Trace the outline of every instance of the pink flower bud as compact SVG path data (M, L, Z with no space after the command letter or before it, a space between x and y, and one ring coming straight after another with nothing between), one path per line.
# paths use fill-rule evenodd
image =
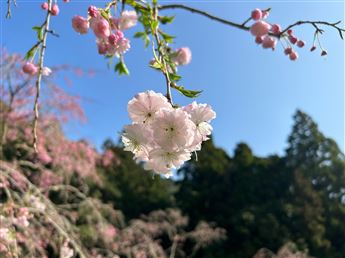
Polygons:
M270 29L270 24L264 21L258 21L251 26L250 31L252 35L259 37L263 36L267 34L269 34L268 33Z
M281 26L278 24L273 24L271 28L272 33L276 35L278 35L281 31Z
M298 53L292 50L292 51L289 55L290 60L294 61L298 59Z
M89 23L86 18L85 18L81 16L74 16L72 20L72 26L75 31L81 34L84 34L88 32L89 27Z
M49 76L52 72L52 70L48 67L43 67L42 70L42 75L45 76Z
M26 62L22 68L23 72L27 74L33 76L31 75L35 75L38 71L38 67L34 64L30 62L27 62L27 64Z
M186 65L191 62L192 55L190 49L186 47L184 47L176 50L173 57L172 56L172 61L175 62L176 65Z
M322 56L326 56L328 54L326 50L322 50L321 55Z
M63 0L63 2L68 3L71 1L69 0Z
M288 38L291 43L294 44L298 41L297 37L296 37L292 35L291 34Z
M298 40L297 42L297 46L301 48L305 46L305 42L301 40Z
M313 45L310 50L312 52L317 48L315 47L317 46Z
M96 22L95 20L92 27L95 35L99 38L105 38L109 37L110 33L110 27L108 21L103 18L96 18Z
M97 7L93 6L89 6L88 10L88 14L92 17L95 18L99 15L99 11L98 11Z
M290 55L292 52L292 48L291 47L287 47L284 51L285 56L286 55Z
M100 40L101 41L97 41L98 53L102 55L106 54L108 50L108 46L104 41Z
M261 44L263 41L263 37L257 37L256 36L255 41L257 44Z
M270 36L265 36L262 43L263 48L267 49L268 48L272 48L272 50L274 50L277 43L277 40L274 38Z
M256 9L254 10L253 10L251 14L251 18L256 21L261 19L262 17L262 11L260 9Z
M269 15L269 11L263 10L262 13L262 19L266 19Z
M288 29L287 32L288 35L292 35L293 34L293 30L292 29Z
M57 16L58 15L60 10L59 9L58 5L57 4L53 4L52 8L51 9L51 13L53 16Z
M48 10L49 6L47 2L41 4L41 8L44 10Z

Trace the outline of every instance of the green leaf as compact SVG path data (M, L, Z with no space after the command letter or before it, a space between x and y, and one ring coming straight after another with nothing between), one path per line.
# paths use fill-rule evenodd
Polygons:
M154 31L156 30L159 24L160 23L156 20L152 20L151 23L151 30Z
M175 16L161 16L163 17L159 17L160 22L163 24L168 24L170 23L174 20Z
M37 31L37 37L39 41L42 41L43 39L43 28L38 26L34 26L33 28L32 26L32 29Z
M181 76L174 73L170 73L169 76L169 78L173 81L179 81L181 78Z
M151 67L155 69L161 70L163 66L162 65L160 62L155 61L153 64L150 64L150 68Z
M198 97L201 93L203 91L192 90L188 90L186 89L182 86L174 85L173 88L177 90L185 96L190 98L194 98Z
M103 18L105 18L109 23L110 21L110 15L109 11L105 11L104 9L100 9L101 14Z
M161 34L164 40L168 43L172 43L174 38L175 38L175 37L161 31L159 33Z
M118 72L119 75L126 74L124 75L129 75L129 71L125 64L121 59L119 62L119 63L116 64L115 68L115 72Z
M147 35L146 34L145 32L136 32L133 37L136 38L142 38Z
M36 44L26 53L25 58L27 60L32 59L30 58L34 57L35 53L37 50L39 46L39 44Z

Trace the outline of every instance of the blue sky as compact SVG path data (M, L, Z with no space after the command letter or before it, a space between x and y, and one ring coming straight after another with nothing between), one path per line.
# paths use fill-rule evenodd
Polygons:
M283 53L279 44L276 51L264 50L255 44L252 36L247 32L232 28L181 10L168 10L165 14L177 14L173 24L166 26L165 30L176 37L174 47L190 46L193 54L192 64L178 69L183 77L182 85L190 89L202 89L203 93L197 101L203 103L209 103L217 113L217 119L213 122L215 143L232 153L237 143L243 141L249 144L256 155L283 154L292 124L292 116L297 108L306 112L314 118L323 133L335 139L344 151L344 127L345 123L344 92L344 44L335 30L328 28L321 38L323 46L328 50L329 55L323 59L318 52L309 53L313 35L313 28L307 25L296 28L296 35L307 42L307 48L299 50L300 59L296 62L291 62ZM75 14L86 15L88 5L92 4L100 6L104 5L105 1L72 1L68 4L60 3L60 15L52 18L52 28L60 34L59 38L49 37L45 63L48 66L68 64L97 70L96 76L89 78L75 78L73 87L63 86L70 92L82 96L88 122L82 125L70 124L65 129L68 136L74 139L85 138L99 147L107 137L117 141L118 134L129 121L126 109L127 103L136 93L150 89L164 93L165 87L163 76L146 66L152 56L150 48L144 50L142 40L131 38L132 49L125 56L126 62L131 72L131 77L119 77L112 70L108 70L105 59L97 53L94 36L90 33L84 36L77 35L71 27L71 19ZM252 9L273 7L268 22L279 23L284 27L298 20L323 20L332 22L344 19L344 2L339 1L178 1L233 21L242 22L249 16ZM31 27L40 24L44 18L44 13L40 8L41 1L18 1L18 7L13 9L13 18L9 20L4 19L6 6L5 1L1 1L1 44L10 51L24 54L35 42L35 35ZM192 101L173 92L175 102L184 105ZM137 31L141 30L140 25L126 32L129 38Z

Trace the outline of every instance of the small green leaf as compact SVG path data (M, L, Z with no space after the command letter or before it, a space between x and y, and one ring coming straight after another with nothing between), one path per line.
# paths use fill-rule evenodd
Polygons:
M179 81L181 78L182 77L174 73L170 73L169 76L170 80L175 81Z
M156 20L152 20L151 23L151 29L152 31L156 31L157 28L159 24L160 23Z
M146 34L145 32L136 32L133 37L136 38L142 38L147 35Z
M121 59L119 62L119 63L116 64L115 68L115 72L118 72L119 75L126 74L124 75L129 75L129 71L125 64Z
M105 18L109 23L110 21L110 16L109 11L110 10L106 11L103 9L99 9L103 18Z
M155 61L155 63L154 61L151 65L150 63L150 67L154 68L155 69L161 70L163 66L162 65L160 62Z
M39 46L39 44L36 44L26 53L25 58L27 60L32 59L30 58L34 57L35 53L37 50Z
M38 26L34 26L33 28L32 26L32 29L37 31L37 37L39 41L42 41L43 39L43 28Z
M160 22L163 24L168 24L170 23L174 20L175 16L161 16L163 17L159 17Z
M174 88L184 95L185 96L191 98L195 98L199 96L202 91L188 90L187 90L182 86L174 85L173 88Z
M159 33L161 34L164 40L168 43L172 43L174 38L175 38L175 37L161 31Z

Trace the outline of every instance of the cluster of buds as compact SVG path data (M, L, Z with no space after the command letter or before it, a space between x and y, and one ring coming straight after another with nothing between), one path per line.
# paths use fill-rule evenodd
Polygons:
M183 165L183 163L191 158L191 153L201 149L201 143L207 140L212 131L212 127L209 122L215 118L216 114L208 104L198 104L194 102L184 107L173 107L162 94L151 91L147 91L136 95L128 104L128 112L133 124L125 126L122 140L126 151L131 151L134 155L134 159L138 162L144 162L144 168L169 177L172 169L176 169Z
M52 16L56 16L58 15L60 11L59 6L55 3L54 3L49 11L50 11L50 12ZM49 4L46 2L45 2L41 4L41 8L44 10L48 10L49 8Z
M254 9L251 14L251 19L256 22L250 27L250 31L253 36L255 36L255 42L262 45L264 49L270 48L274 50L276 46L278 40L284 39L288 47L284 47L284 54L288 56L290 60L294 61L298 59L298 55L297 51L292 46L296 46L299 48L303 48L306 43L302 40L297 38L291 28L286 31L282 31L280 24L271 24L265 21L269 14L269 10ZM327 51L323 49L320 45L322 51L321 56L327 55ZM317 48L314 43L309 51L313 51ZM315 43L315 37L319 36L315 33L314 41Z
M25 74L31 75L29 76L33 76L39 73L39 67L33 63L31 62L27 62L23 65L22 70ZM48 67L43 67L42 70L41 74L44 76L49 76L52 72L52 70Z
M123 31L132 27L136 25L138 19L137 15L135 11L128 11L126 10L122 12L119 18L111 17L109 13L107 19L102 15L101 10L94 6L90 6L88 9L88 17L76 16L72 19L72 26L76 32L82 34L86 34L91 27L95 36L99 54L107 56L116 56L118 57L128 51L130 47L130 42L124 35Z

